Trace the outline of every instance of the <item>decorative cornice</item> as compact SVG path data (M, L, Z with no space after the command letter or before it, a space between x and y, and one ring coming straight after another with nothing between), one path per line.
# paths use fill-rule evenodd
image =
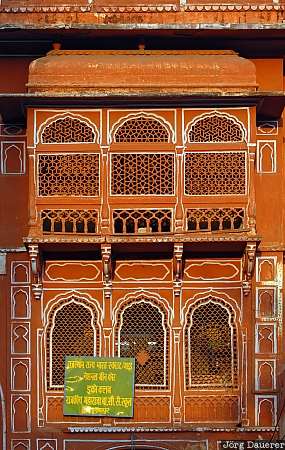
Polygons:
M40 13L44 12L51 13L66 13L75 12L86 13L90 12L95 13L111 14L132 13L149 13L198 12L216 12L249 11L285 11L285 5L267 4L204 4L190 4L182 7L174 4L156 5L123 6L96 6L95 4L83 6L75 5L35 6L0 6L0 13Z
M235 433L262 432L271 432L276 429L273 427L236 427L228 426L221 427L199 426L186 427L174 428L165 428L159 427L155 428L143 427L109 427L69 427L67 432L76 433L115 433L140 432L144 433L151 432L161 432L165 433L180 432L224 432Z

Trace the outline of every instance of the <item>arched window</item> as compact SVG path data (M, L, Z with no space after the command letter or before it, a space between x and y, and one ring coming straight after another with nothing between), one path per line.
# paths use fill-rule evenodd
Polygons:
M46 144L59 143L96 143L98 135L97 130L95 130L95 126L93 126L83 119L74 117L70 114L64 117L60 117L56 118L46 126L41 133L41 142Z
M206 389L236 387L238 366L237 359L237 332L233 312L220 300L216 300L211 297L193 306L188 313L185 331L186 367L186 385L189 389L194 387Z
M188 142L206 142L210 143L221 142L242 142L245 138L245 130L242 124L238 123L237 119L231 117L226 114L218 113L209 113L211 114L206 114L194 120L188 127Z
M158 120L150 116L141 115L125 120L116 130L114 136L114 142L128 143L129 142L138 142L159 143L163 142L167 143L170 142L170 134L167 128Z
M46 334L47 343L46 348L47 356L46 360L47 376L47 384L49 389L62 389L64 382L64 374L65 356L94 356L99 353L99 339L98 318L96 312L92 309L88 303L81 299L72 298L68 300L64 300L56 305L49 315L49 319Z
M132 357L136 359L136 387L148 389L152 389L167 388L169 380L169 331L164 312L153 301L140 297L123 308L120 312L116 332L117 350L118 356L125 357Z

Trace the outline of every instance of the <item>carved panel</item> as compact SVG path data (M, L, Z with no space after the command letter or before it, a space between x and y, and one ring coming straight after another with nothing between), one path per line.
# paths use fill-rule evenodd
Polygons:
M277 400L275 396L271 396L267 395L269 396L257 396L256 399L256 425L259 426L266 427L270 427L275 426L276 422L276 414Z
M278 122L276 121L267 121L265 122L259 122L258 126L257 127L257 135L277 135L278 133Z
M26 132L23 124L13 124L3 123L1 124L0 125L0 134L4 136L21 136L26 134Z
M275 389L276 387L276 361L274 360L257 360L256 363L256 390L266 391L271 391Z
M30 432L31 430L30 404L30 395L12 395L11 401L12 415L12 432Z
M233 231L238 230L242 231L245 226L245 208L192 208L187 210L187 231L197 232L208 231Z
M172 210L168 209L164 209L127 209L113 210L113 223L114 233L128 234L161 233L172 232Z
M269 141L261 140L263 141L257 141L257 172L262 173L275 173L277 169L276 162L276 141L271 140Z
M208 422L212 423L219 422L239 422L239 398L236 396L228 396L218 395L216 396L209 396L185 397L185 422Z
M130 142L146 142L150 143L161 142L170 142L170 137L168 129L158 120L156 118L143 115L133 118L129 118L118 127L114 135L114 142L121 142L125 143Z
M69 196L74 197L99 196L99 154L84 154L42 154L38 155L38 196Z
M133 261L125 262L121 262L117 261L117 265L116 267L114 281L133 281L140 280L163 281L165 280L170 281L172 280L172 275L171 262L161 263L157 263L156 261L148 262L131 262Z
M94 262L81 261L83 262L75 261L61 262L47 261L45 268L45 276L46 280L50 281L54 281L81 282L100 281L101 277L101 262L96 263Z
M22 358L20 359L16 358L12 358L11 363L11 389L15 391L29 391L31 386L30 379L30 358Z
M11 292L11 312L12 318L21 319L29 319L30 317L31 310L30 299L30 293L29 288L28 286L18 287L13 286Z
M30 440L28 439L22 439L20 440L16 439L12 439L11 442L11 450L29 450L31 449L30 444Z
M87 119L85 120L81 117L76 117L70 114L63 117L56 118L52 122L45 126L41 134L41 142L50 144L59 143L95 143L98 137L93 124L87 123Z
M206 142L210 143L227 142L242 142L245 137L245 131L242 125L236 118L225 113L215 111L211 113L206 113L193 120L192 123L187 126L188 134L188 142Z
M26 163L25 146L25 142L21 141L9 141L1 143L1 172L4 174L8 174L12 175L17 174L17 175L25 173Z
M125 419L115 421L116 424L124 423L128 422L147 423L166 423L170 422L170 397L163 397L157 396L155 397L139 397L134 399L134 417L128 421Z
M26 354L30 352L30 324L28 323L12 323L11 326L11 352L14 354Z
M174 155L160 153L152 154L140 153L132 154L111 154L111 195L174 195Z
M188 152L185 155L185 194L188 195L242 195L246 194L247 177L246 174L246 152Z
M27 262L12 262L11 269L11 282L14 284L27 284L30 282L30 278L29 263Z
M218 260L211 260L207 261L199 260L199 262L196 260L186 260L185 263L185 272L184 270L185 277L192 281L198 281L202 282L211 280L212 281L229 281L233 282L241 280L241 261L239 260L224 261Z
M47 396L46 399L47 404L46 411L46 421L50 423L73 423L91 422L92 426L97 425L101 423L101 419L96 417L92 417L91 420L87 417L81 417L63 416L63 396Z
M37 439L37 450L57 450L57 440L55 439Z
M42 230L44 234L55 233L87 234L94 234L97 232L98 212L95 210L90 210L58 209L49 209L41 211L41 216Z
M256 291L256 309L257 317L273 317L276 313L276 305L277 289L274 287L270 287L266 288L257 288Z
M256 273L257 281L261 281L263 282L270 281L274 281L276 276L276 257L258 257L257 260L257 269Z
M276 353L277 349L276 332L276 324L264 323L262 324L257 324L256 327L256 353Z

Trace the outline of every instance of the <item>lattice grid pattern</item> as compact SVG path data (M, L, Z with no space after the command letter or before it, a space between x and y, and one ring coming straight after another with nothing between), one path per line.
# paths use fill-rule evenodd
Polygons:
M244 152L201 152L197 153L185 153L185 195L238 195L246 193L246 156Z
M89 308L84 305L80 299L80 304L74 301L74 298L67 301L65 300L56 305L50 317L46 332L46 348L47 356L46 360L47 370L47 380L49 389L62 389L64 382L64 366L65 356L92 356L98 353L99 339L97 323L97 314L93 310L94 320L92 314Z
M172 211L167 209L142 209L138 210L113 210L113 219L114 233L128 234L153 233L161 233L170 232L172 228Z
M96 233L97 229L97 223L98 215L97 211L93 210L75 210L50 209L46 210L41 210L41 217L42 229L43 233L70 233L75 234L79 233L88 234L92 234Z
M219 231L223 230L226 231L243 230L244 228L245 211L244 208L214 208L210 209L196 208L191 209L187 209L187 231Z
M223 116L216 115L212 115L207 117L202 118L194 123L190 128L188 138L190 142L241 142L243 139L243 135L241 127L231 119Z
M216 300L209 296L210 301L193 308L189 313L187 319L187 324L185 330L186 364L186 385L189 389L191 387L212 388L221 388L236 387L237 383L237 337L233 314L227 309L220 304L216 303Z
M118 345L118 354L122 357L134 357L136 360L136 372L135 376L136 382L136 386L139 388L153 389L166 388L168 384L168 368L169 346L169 332L164 313L148 301L140 298L127 307L121 312L116 331L116 341Z
M125 143L130 142L147 142L151 143L160 142L169 142L170 139L168 130L157 120L153 119L155 118L141 116L141 117L134 118L126 120L116 131L114 137L114 142L121 142Z
M89 143L94 143L96 139L95 133L91 126L85 122L76 118L71 117L67 116L67 117L57 119L45 127L41 135L41 142L44 143Z
M114 195L170 195L174 194L174 154L112 154L112 161L111 192Z
M38 190L40 196L99 196L99 154L57 154L41 155L38 156Z

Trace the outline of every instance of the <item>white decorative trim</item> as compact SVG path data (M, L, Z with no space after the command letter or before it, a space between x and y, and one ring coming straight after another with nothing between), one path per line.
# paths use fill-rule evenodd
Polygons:
M26 168L26 160L25 145L25 141L2 141L1 144L1 173L7 175L21 175L25 174ZM19 153L20 170L17 172L7 172L7 170L6 163L8 155L8 151L12 148L16 148L16 149ZM7 146L7 148L5 144L9 145Z
M112 126L110 130L108 130L108 139L107 141L110 145L113 141L115 144L114 137L118 129L125 123L130 120L142 117L152 119L160 123L168 132L169 137L168 138L168 143L176 144L176 135L175 131L170 123L164 118L154 113L150 113L145 111L138 111L140 112L131 113L118 119Z
M243 123L236 117L228 113L215 110L210 111L212 112L206 112L194 118L187 124L183 133L183 144L189 143L190 144L215 144L216 142L209 142L205 141L201 142L190 142L188 137L191 129L195 124L201 120L215 116L223 117L235 123L241 129L243 137L241 141L234 141L218 142L220 144L228 143L234 144L238 143L247 142L247 131Z
M275 140L258 140L257 143L257 172L260 173L276 173L277 171L277 163L276 152L277 144ZM263 170L263 152L266 148L270 149L271 155L270 154L271 164L271 170Z
M82 145L83 144L88 144L95 143L100 144L100 134L96 125L88 118L83 116L79 113L75 114L69 111L61 112L57 114L46 119L39 127L36 134L35 139L35 145L38 145L40 143L46 145L54 145L57 143L42 143L41 136L45 128L49 126L54 122L61 119L63 120L66 118L76 119L85 124L90 128L91 128L95 135L95 138L93 142L78 142L64 143L58 142L58 144L63 145L78 144Z

